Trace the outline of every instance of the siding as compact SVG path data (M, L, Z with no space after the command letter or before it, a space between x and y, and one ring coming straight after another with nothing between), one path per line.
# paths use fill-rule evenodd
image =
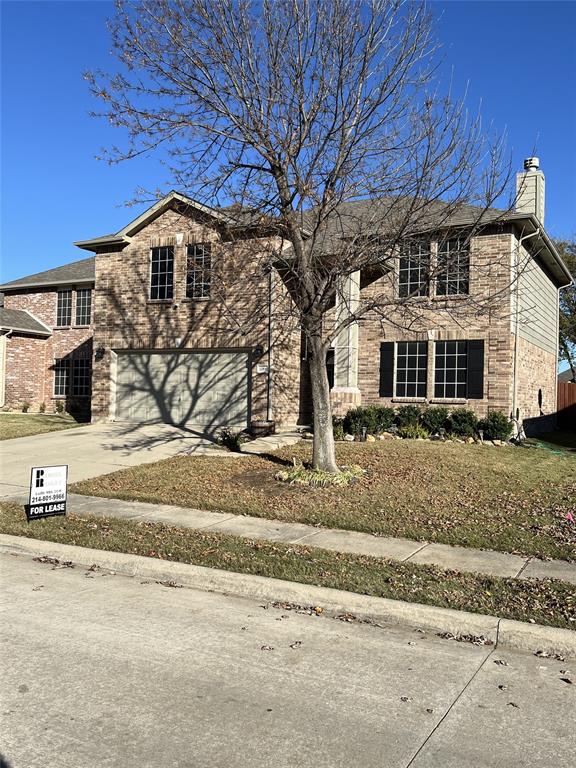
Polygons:
M556 354L558 342L558 290L554 284L535 259L524 252L521 258L520 273L517 284L519 316L518 321L519 337L552 354ZM515 318L513 313L511 331L515 331ZM514 304L515 291L513 291L513 311Z

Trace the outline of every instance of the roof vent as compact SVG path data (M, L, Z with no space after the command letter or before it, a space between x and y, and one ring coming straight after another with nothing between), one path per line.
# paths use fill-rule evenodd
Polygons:
M524 169L527 171L533 171L539 169L539 157L529 157L524 160Z

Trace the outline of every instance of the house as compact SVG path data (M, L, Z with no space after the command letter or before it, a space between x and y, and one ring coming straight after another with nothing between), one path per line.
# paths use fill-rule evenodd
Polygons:
M280 244L273 222L255 219L237 208L213 209L173 191L117 233L75 243L92 257L0 286L6 297L2 325L4 356L5 405L18 409L24 400L36 406L44 401L50 411L60 398L77 408L90 404L92 420L158 421L195 424L208 431L224 424L244 426L257 419L274 419L278 425L309 424L311 399L305 344L291 309L290 296L277 270L263 262L262 254ZM532 157L518 176L518 202L514 213L491 212L471 239L465 237L476 212L463 210L440 235L423 233L420 244L431 260L448 265L432 280L424 279L406 255L397 269L371 280L354 273L347 281L348 300L335 307L335 314L352 310L359 299L381 290L420 295L428 309L406 329L394 314L384 321L374 313L340 333L328 362L335 414L359 404L437 404L472 408L480 415L498 409L530 426L555 413L559 290L572 279L544 229L544 175ZM498 309L487 315L470 310L455 319L454 310L461 296L495 297Z

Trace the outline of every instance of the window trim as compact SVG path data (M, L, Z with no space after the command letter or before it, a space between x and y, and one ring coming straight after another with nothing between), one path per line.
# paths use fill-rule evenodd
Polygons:
M151 246L149 252L149 273L148 296L148 301L156 303L170 303L174 301L175 275L175 258L176 254L174 245L166 245L164 246ZM172 269L171 273L172 277L171 284L171 295L168 297L153 297L153 265L154 261L153 257L154 251L160 251L162 250L170 250L172 257ZM156 289L158 290L160 286L156 285ZM167 284L162 287L167 289ZM168 274L167 272L163 274Z
M433 248L434 240L424 238L418 238L411 242L402 244L398 264L396 275L397 282L396 289L396 297L399 299L407 299L412 300L416 299L427 300L431 297L432 291L432 281L431 277L433 262ZM427 255L427 267L423 264L418 264L416 268L403 267L404 262L410 261L410 248L416 245L420 246L425 245L427 250L418 254L418 260ZM410 292L410 273L416 269L418 270L420 282L418 284L420 288L418 293ZM408 281L404 284L401 277L403 272L408 273ZM422 280L422 272L424 269L424 280ZM406 294L403 293L404 286L406 286Z
M55 328L70 328L72 324L74 305L74 296L73 298L74 290L71 288L58 288L56 292L57 293L56 302L56 317ZM69 294L68 318L68 322L64 323L59 322L60 320L60 297L64 294Z
M91 325L92 317L92 295L93 291L92 288L77 288L75 292L74 323L75 327L88 327ZM78 322L79 316L79 295L80 293L88 294L88 300L85 305L88 309L87 322Z
M188 242L186 248L185 301L204 301L212 299L213 252L212 251L212 243L208 241ZM209 266L196 267L191 270L189 266L189 259L194 257L189 252L191 248L202 248L203 252L202 256L203 260L208 260ZM190 290L191 287L196 288L196 283L190 282L190 276L198 273L202 272L204 278L197 284L203 286L207 286L208 295L194 295Z
M394 358L393 399L407 401L419 401L426 400L428 389L429 349L427 340L418 339L420 340L400 340L395 342L394 347ZM399 344L406 344L406 359L407 367L402 369L408 375L409 371L414 370L417 374L421 370L418 365L418 358L424 357L425 361L425 371L426 375L423 383L419 381L411 382L405 381L400 383L404 385L405 394L398 393L398 370ZM416 358L416 366L413 370L408 364L408 361L411 356L408 351L408 344L422 345L424 349L424 353L417 350L412 356ZM415 394L406 394L408 384L415 384ZM424 389L424 394L419 394L419 389L422 385Z
M434 296L439 299L448 300L459 297L466 297L470 296L470 261L471 239L468 235L462 236L457 235L453 237L439 238L436 242L436 265L434 281ZM446 260L446 268L442 270L440 262L443 246L457 241L458 245L456 252L458 255L456 269L456 280L450 280L450 274L454 274L454 270L450 271L448 263L450 251L448 249L448 257ZM466 260L465 277L461 277L461 266L460 262L463 251L462 245L466 247ZM442 278L445 281L446 293L439 293L438 288ZM449 292L450 283L456 282L457 291L453 293ZM460 283L466 283L466 288L465 292L460 290ZM445 274L445 278L441 277Z
M468 340L462 339L441 339L435 341L434 345L433 364L433 399L445 401L458 401L467 400L468 376ZM439 345L444 345L444 351L442 357L445 363L448 357L456 357L456 366L453 368L447 368L445 364L442 370L438 368L439 349ZM446 382L446 371L455 370L455 382ZM446 350L448 344L456 344L455 353L449 355ZM443 371L443 382L437 382L436 377L439 370ZM458 373L463 370L466 374L463 382L458 381ZM447 386L454 387L454 394L446 394L446 390ZM463 357L464 361L463 368L458 366L458 359ZM439 386L443 387L443 394L438 394L437 388ZM463 345L463 351L459 351L459 345ZM459 393L459 387L463 390L464 394Z

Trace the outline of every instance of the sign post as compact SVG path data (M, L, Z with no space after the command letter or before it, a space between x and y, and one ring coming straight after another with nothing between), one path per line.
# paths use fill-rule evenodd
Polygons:
M28 521L51 516L66 514L67 483L68 465L40 467L32 467L31 472L29 504L25 505L26 514Z

